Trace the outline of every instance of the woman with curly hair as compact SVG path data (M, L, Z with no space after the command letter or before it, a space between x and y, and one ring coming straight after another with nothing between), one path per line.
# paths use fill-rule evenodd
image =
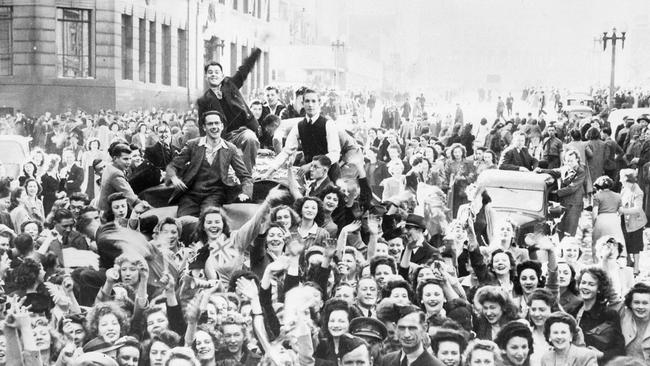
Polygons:
M518 308L512 301L510 297L502 288L495 286L484 286L479 289L475 295L475 299L476 304L480 305L480 311L474 323L474 328L477 338L487 340L491 340L495 339L498 332L507 322L518 319Z
M382 298L391 298L396 302L403 305L415 304L415 296L413 291L409 285L407 281L401 278L396 278L388 281L386 285L382 290Z
M152 337L150 341L144 343L143 349L145 350L141 364L145 366L164 366L170 355L170 350L181 345L181 337L173 331L164 330Z
M595 181L593 185L596 192L593 197L592 220L593 224L592 239L592 251L595 255L595 243L602 237L608 235L614 236L620 242L624 242L624 238L621 226L621 220L619 217L619 210L622 206L622 200L620 195L612 190L614 186L614 181L607 176L600 176Z
M476 339L469 343L463 355L464 365L469 366L479 365L484 366L501 366L501 356L499 348L497 344L489 340Z
M207 280L220 280L227 284L232 274L243 267L245 259L245 253L249 246L260 233L267 231L262 229L264 219L268 215L271 205L281 201L286 193L278 188L273 188L268 194L265 200L260 206L254 216L247 221L239 230L231 233L220 208L216 207L208 207L201 213L195 230L193 234L194 245L199 251L207 249L210 253L205 263L204 270Z
M229 365L234 364L246 366L256 366L262 357L248 348L249 339L249 334L246 323L239 313L231 313L226 315L219 327L220 332L222 337L222 341L217 350L215 357L216 365Z
M466 159L467 155L465 147L460 144L452 144L449 148L449 158L445 164L444 172L443 187L449 190L448 195L450 198L448 204L452 211L451 213L452 217L456 217L458 209L461 205L469 202L465 191L465 187L474 182L476 178L476 168L471 162Z
M647 352L648 346L648 341L646 336L648 327L650 323L650 285L640 282L632 287L630 291L626 294L624 301L624 306L620 307L619 312L621 319L621 328L627 330L624 334L625 339L626 355L642 360L647 364L650 362L650 356Z
M49 314L50 310L55 306L44 285L46 273L41 263L30 257L24 258L15 260L14 263L20 263L12 270L8 280L6 291L12 295L25 297L25 306L32 305L31 311L35 313ZM16 238L20 238L26 234L21 234Z
M535 353L531 351L532 355L532 360L537 361L541 358L541 355L552 348L550 344L546 340L544 333L544 324L552 312L560 311L557 295L546 289L542 288L538 288L532 292L528 298L528 311L526 319L529 323L532 333L533 342ZM533 362L533 364L538 364L538 362Z
M40 147L35 147L31 152L31 162L33 162L36 169L34 173L35 178L40 179L47 169L46 164L46 155Z
M314 353L314 358L322 361L328 361L336 363L340 356L339 340L342 335L348 333L350 322L354 319L360 316L359 312L357 308L340 299L330 299L325 304L322 311L321 334L321 339Z
M31 161L29 161L24 164L23 163L22 171L23 175L19 176L19 185L24 187L26 180L31 179L36 179L37 175L36 177L37 168L35 163Z
M41 193L41 189L40 185L35 178L30 178L25 181L24 186L27 197L26 200L26 204L30 212L31 216L40 221L44 221L46 216L45 215L43 204L40 198Z
M326 240L330 238L329 233L321 227L324 221L324 216L323 203L319 198L306 196L296 200L294 207L301 219L299 224L295 230L300 237L305 246L305 250L314 245L325 245Z
M532 333L530 329L525 323L518 321L511 321L502 328L497 335L495 342L502 351L503 366L529 366L531 363L530 359L534 350Z
M296 228L300 221L299 215L291 207L282 204L275 207L271 209L270 216L270 221L279 223L284 227L285 232L291 232L296 230Z
M571 316L563 312L554 312L547 319L544 326L544 335L548 343L552 345L553 349L545 352L542 356L540 365L545 366L570 365L595 366L599 364L604 364L604 361L597 362L596 355L600 351L583 348L575 344L579 331L577 321Z
M19 229L24 222L37 220L39 221L43 221L44 217L39 217L37 212L33 211L30 205L29 197L24 187L18 187L13 191L11 192L10 199L10 204L9 208L12 224L14 228Z
M338 227L334 221L333 222L332 214L335 210L344 205L345 201L345 196L337 186L328 186L319 196L323 203L323 215L324 219L321 227L327 231L331 237L336 237L338 232Z
M534 290L541 288L545 288L552 292L556 297L559 296L558 273L558 268L554 246L549 237L545 236L540 236L535 241L534 247L541 251L545 251L548 259L547 266L547 277L543 276L542 266L541 262L529 260L518 264L516 269L517 275L517 279L514 284L513 289L515 296L515 302L518 304L522 314L528 313L528 299Z
M219 335L215 334L215 330L204 326L200 326L194 335L191 345L192 350L193 350L202 366L216 366L216 355L218 344Z
M127 335L130 329L129 316L126 311L121 308L116 302L106 302L102 303L97 303L90 311L88 315L88 334L91 341L96 338L104 342L112 345L121 337Z
M445 307L449 301L460 298L458 295L449 284L449 282L438 278L430 278L422 281L417 288L417 300L421 309L425 314L428 321L434 318L445 318L446 311Z
M615 356L624 355L624 340L620 326L620 317L618 312L607 307L617 298L609 276L602 268L592 266L583 269L577 279L578 288L583 304L571 312L584 334L586 345L597 352L599 364L604 364Z

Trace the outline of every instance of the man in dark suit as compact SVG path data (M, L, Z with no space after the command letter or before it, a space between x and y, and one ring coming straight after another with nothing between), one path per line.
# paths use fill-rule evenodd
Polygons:
M529 172L536 168L538 162L530 154L525 146L526 137L524 133L517 131L512 135L512 141L508 149L504 154L503 159L499 167L502 170L518 170L524 172Z
M240 90L249 74L262 53L259 48L254 48L250 54L232 77L224 77L222 65L217 62L209 62L204 68L206 81L209 87L202 97L197 100L199 120L199 126L202 136L207 133L202 127L204 123L204 114L209 111L218 111L224 116L222 138L232 143L241 149L246 166L251 172L256 160L259 144L258 138L260 125L253 115Z
M198 216L203 209L210 206L221 206L226 201L226 186L233 186L234 184L228 175L229 167L233 168L242 186L242 193L238 198L243 201L248 199L252 196L253 182L251 175L244 162L240 151L235 145L221 138L225 117L219 111L209 111L204 114L204 124L202 128L207 132L206 136L189 141L167 167L166 181L177 189L170 199L170 203L178 201L178 207L177 216Z
M81 186L84 180L84 171L82 167L77 166L74 152L72 149L64 149L62 155L63 160L66 165L63 169L64 174L60 175L66 179L62 182L65 190L68 197L73 193L81 191Z
M319 155L313 158L309 173L311 181L308 182L305 187L306 190L305 195L310 196L319 197L325 190L334 185L329 178L327 174L331 165L330 159L324 155Z
M403 255L410 257L410 262L418 264L424 264L431 259L435 257L439 257L439 251L433 247L425 240L424 233L426 229L426 223L424 217L416 214L409 214L407 218L405 227L406 231L406 246Z
M402 306L394 304L395 312L399 312L399 319L397 322L396 332L400 343L401 349L387 354L379 360L375 365L379 366L444 366L440 361L425 350L423 341L428 335L425 328L426 320L426 315L417 307L413 305Z
M167 166L172 160L172 158L180 152L181 150L171 144L171 132L169 126L165 123L161 123L157 129L158 139L157 143L145 149L144 159L160 170L165 170Z
M561 239L564 235L574 236L576 232L583 208L584 182L586 177L586 173L580 162L579 152L573 150L569 150L564 153L564 165L559 168L553 169L535 169L539 173L545 173L550 175L557 180L557 190L551 191L551 193L557 196L560 204L566 209L558 228L558 233Z

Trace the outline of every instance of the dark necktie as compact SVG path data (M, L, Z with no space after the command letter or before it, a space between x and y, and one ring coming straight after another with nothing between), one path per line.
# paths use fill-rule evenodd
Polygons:
M408 362L407 358L405 354L403 354L402 360L400 364L400 366L408 366Z

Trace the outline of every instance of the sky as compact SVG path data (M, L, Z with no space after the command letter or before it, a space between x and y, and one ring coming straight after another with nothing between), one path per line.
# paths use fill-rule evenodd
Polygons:
M611 44L605 53L599 40L604 32L616 27L628 31L624 50L617 44L617 82L631 86L648 84L650 80L650 68L642 64L650 55L650 0L548 0L542 1L522 0L344 0L349 14L376 19L375 23L365 23L360 33L381 34L381 57L386 58L387 53L398 53L401 60L400 70L407 84L425 87L474 89L480 87L503 89L525 86L555 86L576 90L585 90L594 85L609 85Z

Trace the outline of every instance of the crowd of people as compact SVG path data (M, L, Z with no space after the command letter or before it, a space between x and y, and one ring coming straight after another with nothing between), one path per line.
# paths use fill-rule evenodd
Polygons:
M377 93L348 94L352 107L328 109L334 95L305 87L294 89L287 102L285 92L271 85L254 100L245 99L239 91L260 54L256 48L233 76L225 77L220 63L209 63L204 70L208 89L187 112L156 110L48 113L33 120L20 113L2 121L2 131L31 137L31 155L15 178L2 166L0 221L0 275L3 307L0 340L0 365L156 365L284 365L412 365L650 365L650 283L639 262L644 243L650 138L647 117L628 120L613 132L606 119L548 121L545 113L520 117L511 94L503 99L496 121L465 121L460 104L454 117L429 111L423 94L410 103L408 94L381 101L384 110L375 112ZM477 190L476 181L483 171L500 169L549 176L550 198L565 209L561 219L521 238L515 223L494 214L489 193ZM342 113L352 115L344 125L333 120ZM366 121L374 115L382 120L377 127Z

